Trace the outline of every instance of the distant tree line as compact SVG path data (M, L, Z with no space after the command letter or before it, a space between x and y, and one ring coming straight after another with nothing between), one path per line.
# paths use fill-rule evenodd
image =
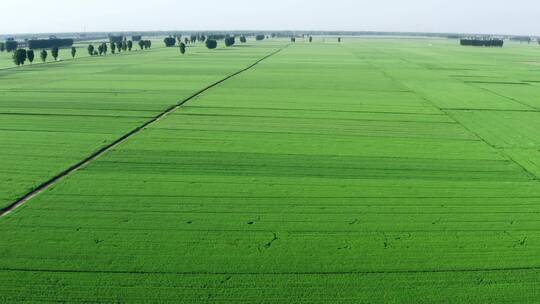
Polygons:
M121 43L124 39L125 41L125 37L123 36L115 36L111 35L110 37L109 35L109 42L112 43L116 43L114 44Z
M515 36L510 38L511 41L514 41L522 43L525 42L530 44L532 40L532 37L528 36Z
M503 47L504 43L504 41L500 39L473 39L470 38L466 39L461 39L459 43L463 46L471 46L490 47Z
M66 47L70 47L74 44L74 40L72 39L39 39L37 40L28 40L27 44L29 49L48 49L54 47L60 47L58 48Z
M15 51L18 47L18 42L14 40L8 40L4 43L5 47L5 51L10 52L11 52Z

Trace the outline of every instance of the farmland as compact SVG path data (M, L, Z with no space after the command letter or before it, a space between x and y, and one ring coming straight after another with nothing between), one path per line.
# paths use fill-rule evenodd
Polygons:
M461 47L453 40L349 39L340 44L316 37L313 43L298 41L294 44L278 39L212 51L196 46L183 58L176 49L158 48L144 53L92 58L0 71L0 122L1 154L0 204L4 206L80 160L201 89L272 54L262 62L199 95L68 176L0 220L0 301L128 302L237 303L511 303L532 302L540 296L540 240L538 215L540 211L540 122L540 52L537 47L515 44L499 49Z

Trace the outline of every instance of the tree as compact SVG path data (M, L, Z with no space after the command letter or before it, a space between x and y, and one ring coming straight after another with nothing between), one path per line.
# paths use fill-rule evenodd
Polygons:
M133 47L133 41L129 40L128 42L127 40L127 47L129 52L131 52L131 51Z
M89 55L92 56L94 55L94 51L95 49L93 45L92 44L88 45L88 49L87 47Z
M235 43L235 37L228 37L226 38L225 39L225 45L228 47L233 46Z
M341 43L341 39L342 41L341 37L338 37L338 43Z
M145 45L145 42L143 40L139 40L138 44L139 44L140 49L143 50Z
M182 55L185 54L186 50L186 47L185 43L181 42L180 43L179 47L180 51L180 52Z
M309 38L309 42L311 43L313 41L313 37L311 35Z
M176 39L175 39L171 36L164 38L164 40L165 46L168 47L174 47L176 44Z
M51 50L51 54L55 61L57 60L59 53L59 48L57 47L53 47Z
M4 42L0 42L0 52L4 52L5 50L5 43Z
M295 37L291 37L291 42L294 43L296 42L296 38Z
M256 38L257 41L261 41L265 39L265 36L263 35L257 35Z
M42 50L40 54L40 57L43 63L44 62L45 64L48 54L46 50Z
M122 42L117 42L116 44L116 48L118 51L119 54L122 50Z
M217 46L217 41L213 39L207 39L205 44L208 49L215 49Z
M128 48L127 42L125 39L122 43L122 51L123 51L125 52Z
M189 38L186 37L184 40L185 44L189 44L190 41Z
M149 50L151 48L152 44L151 40L146 40L146 46Z
M26 52L26 53L28 61L32 64L34 60L35 57L34 50L31 49Z
M74 46L73 48L72 46L71 51L72 58L75 58L77 50Z
M25 62L27 58L27 53L25 49L18 49L14 51L12 57L14 62L17 66L24 65Z
M111 42L110 45L112 55L113 54L115 54L116 46L116 44Z
M242 43L246 43L247 41L246 37L245 36L241 36L240 38L240 42Z
M106 43L105 42L101 43L98 47L98 54L101 55L106 55L108 50L108 47Z

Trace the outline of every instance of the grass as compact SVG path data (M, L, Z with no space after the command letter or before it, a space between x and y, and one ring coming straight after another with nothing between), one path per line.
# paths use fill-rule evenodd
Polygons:
M346 39L344 43L298 43L204 93L0 220L0 301L130 302L303 303L480 303L533 302L538 298L540 241L537 215L540 210L539 163L534 95L526 95L540 86L534 81L540 67L531 65L539 49L514 43L502 49L464 48L451 41ZM55 115L6 120L2 129L62 130L61 145L47 141L32 160L30 145L45 139L43 133L9 133L13 142L26 140L27 154L4 148L2 155L13 154L13 170L38 182L45 177L31 174L60 161L45 160L41 155L57 156L59 147L73 160L98 146L100 141L116 136L205 84L243 67L280 46L284 42L266 42L255 47L213 52L193 50L191 57L179 58L175 50L165 49L142 55L110 57L54 66L6 71L1 77L13 86L2 89L13 97L10 108L21 103L25 112L66 111L58 122ZM75 113L99 113L112 118L76 118ZM23 76L37 81L21 89L17 78ZM67 75L62 82L44 81L52 75ZM47 96L47 103L36 102L36 96ZM527 81L528 85L512 84Z

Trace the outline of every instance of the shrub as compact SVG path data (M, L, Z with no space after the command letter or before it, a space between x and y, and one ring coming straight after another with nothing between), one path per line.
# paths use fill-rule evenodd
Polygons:
M296 42L296 38L295 37L291 37L291 42L294 43Z
M265 36L263 35L256 35L256 39L257 41L261 41L265 39Z
M240 38L240 42L242 43L246 43L247 41L246 37L245 36L241 36Z
M210 49L215 49L217 46L217 41L213 39L207 39L205 43L207 48Z

